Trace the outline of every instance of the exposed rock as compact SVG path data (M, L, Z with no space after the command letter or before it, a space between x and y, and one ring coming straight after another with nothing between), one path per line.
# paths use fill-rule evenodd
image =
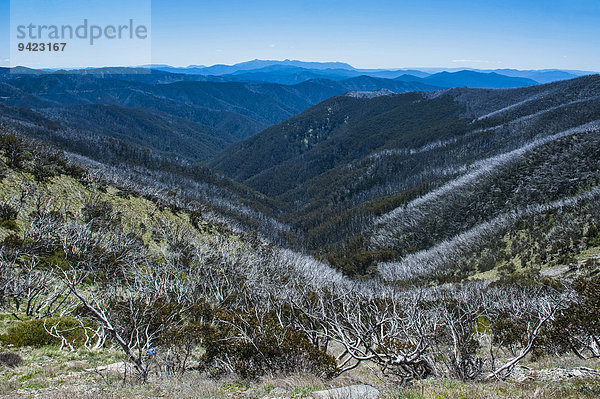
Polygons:
M317 399L377 399L381 393L378 390L368 385L354 385L350 386L315 392L312 393L312 398Z
M200 362L192 360L191 360L187 362L186 367L187 370L194 370L198 369L201 365Z
M555 368L549 369L536 370L522 366L516 368L513 373L511 379L516 382L533 381L540 381L559 382L573 379L590 378L600 378L600 371L584 367L580 367L572 369Z
M570 271L572 271L572 267L569 265L559 265L551 267L550 267L543 269L540 271L540 275L548 277L558 277L566 274Z
M132 366L134 365L123 362L116 362L118 363L114 363L107 365L101 366L94 368L90 368L84 370L87 372L111 372L124 373L126 369L130 370L134 367Z

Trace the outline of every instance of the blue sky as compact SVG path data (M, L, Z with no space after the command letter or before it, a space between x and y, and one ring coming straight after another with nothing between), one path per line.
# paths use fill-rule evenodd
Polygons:
M600 70L600 0L493 1L438 0L404 1L373 0L369 1L339 0L302 1L238 0L220 0L215 2L184 0L152 0L151 62L175 65L233 63L254 59L299 59L309 61L343 61L362 68L441 67L472 67L484 69L506 68L533 69L551 68ZM10 54L9 0L0 0L0 65L7 65ZM82 53L80 61L96 67L99 61L111 66L117 56L109 51L96 58ZM51 0L59 5L39 16L48 19L65 17L69 12L59 6L71 0ZM79 2L83 4L95 3L101 6L101 12L93 11L92 16L111 12L113 0ZM39 0L41 5L49 0Z

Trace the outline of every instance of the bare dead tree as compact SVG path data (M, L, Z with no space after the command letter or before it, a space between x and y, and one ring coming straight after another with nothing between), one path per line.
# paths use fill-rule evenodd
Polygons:
M519 352L514 356L510 358L498 367L493 369L486 377L486 379L496 379L503 380L508 378L518 363L526 357L532 350L536 341L540 335L541 329L552 321L555 317L557 311L566 307L569 302L571 294L570 292L561 293L553 289L545 287L533 287L526 289L521 289L505 290L499 303L512 312L512 316L520 323L525 325L525 339ZM491 356L495 357L493 349L490 349Z

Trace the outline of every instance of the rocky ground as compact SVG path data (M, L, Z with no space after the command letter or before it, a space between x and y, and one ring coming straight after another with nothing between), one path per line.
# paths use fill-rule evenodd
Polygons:
M433 378L404 385L398 385L390 378L386 378L367 365L349 374L330 380L324 380L308 375L263 378L255 381L244 381L229 377L214 381L198 371L191 371L182 376L153 376L147 384L137 382L130 366L121 361L109 362L120 358L117 352L96 353L59 351L55 348L43 348L27 352L22 349L24 363L14 368L0 366L0 398L47 398L51 399L78 398L100 399L109 398L137 398L260 399L283 398L344 399L457 398L600 398L600 364L570 359L557 363L553 360L530 362L517 368L507 382L466 382Z

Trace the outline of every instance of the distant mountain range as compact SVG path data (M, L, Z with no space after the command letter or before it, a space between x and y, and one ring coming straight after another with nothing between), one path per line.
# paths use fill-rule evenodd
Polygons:
M193 65L188 67L174 67L166 65L147 65L143 67L175 73L221 76L234 80L251 81L259 81L288 84L298 83L302 81L317 78L324 78L336 80L363 75L382 78L394 79L404 75L410 75L420 79L442 72L458 72L465 69L455 68L424 68L402 69L357 69L346 63L334 62L307 62L292 60L277 61L273 60L254 60L232 65L215 65L210 67ZM591 71L549 69L537 70L497 69L493 70L469 69L469 71L487 74L494 73L500 75L516 78L530 79L526 81L515 81L514 87L535 83L549 83L554 81L565 80L595 73ZM490 88L503 88L502 84L496 85L494 79L488 79L485 84ZM464 85L473 87L472 83Z
M354 68L348 64L339 62L307 62L292 60L276 61L255 59L255 60L240 63L233 65L225 65L221 64L210 66L192 65L185 68L172 67L167 65L146 65L145 67L173 72L197 74L210 75L221 75L230 74L241 71L247 71L254 70L276 66L293 67L318 70L327 69L333 69L354 70Z
M125 73L129 75L142 75L151 70L151 74L161 83L177 80L214 81L228 81L274 83L292 85L315 79L340 80L361 76L417 82L443 87L456 87L509 88L572 79L577 77L597 73L590 71L549 69L537 70L497 69L491 70L456 68L434 68L360 69L343 62L308 62L293 60L256 60L230 65L219 64L211 66L193 65L186 67L176 67L164 64L151 64L133 68L91 68L68 72L75 73L103 74ZM21 73L51 73L55 70L34 71L19 67ZM137 77L143 81L142 76Z

